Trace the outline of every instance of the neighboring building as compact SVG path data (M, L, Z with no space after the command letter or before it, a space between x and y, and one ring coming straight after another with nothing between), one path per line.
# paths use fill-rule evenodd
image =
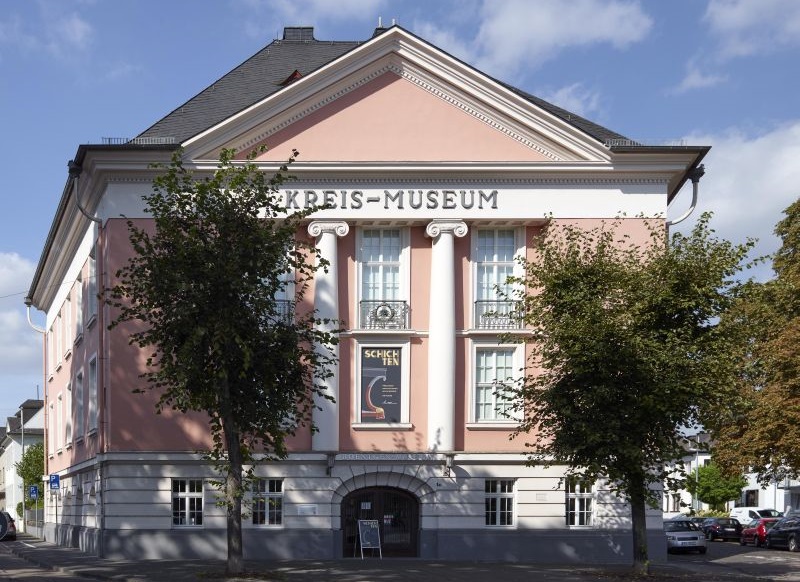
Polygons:
M677 465L686 477L697 475L698 468L708 465L711 461L710 440L708 433L699 433L686 437L689 439L686 448L686 454ZM664 489L662 509L665 520L683 514L687 515L709 510L711 506L702 502L685 489L675 490L668 490ZM677 470L675 476L679 476Z
M791 511L800 512L800 480L787 478L780 482L773 482L766 486L759 484L754 474L749 474L745 476L747 484L742 490L741 498L732 503L730 507L753 507L770 508L787 513Z
M791 510L800 511L800 481L788 479L778 483L774 482L765 487L759 484L754 473L744 475L747 481L739 499L731 500L727 505L727 510L737 506L770 508L786 512ZM710 506L702 502L685 489L675 491L664 490L662 510L665 520L682 514L686 515L709 510ZM691 444L681 462L682 470L687 476L696 474L698 468L712 463L713 445L707 433L700 433L689 437Z
M7 418L5 425L0 427L0 509L6 509L17 521L19 530L24 532L24 518L17 511L17 505L26 498L22 480L17 473L16 466L21 460L24 453L31 445L42 443L44 431L44 422L43 401L30 399L22 403L15 415Z
M356 519L378 519L384 554L450 559L631 563L630 509L603 484L563 483L563 470L525 467L524 439L509 440L516 424L501 413L506 403L493 392L493 383L519 373L530 351L523 341L503 344L500 337L511 330L525 336L494 289L519 268L516 258L533 256L531 242L548 216L589 228L624 214L624 229L634 240L647 241L644 217L663 220L669 203L699 165L708 147L644 146L485 75L399 27L391 27L362 42L316 41L311 28L294 28L132 140L79 146L26 301L46 313L47 441L48 473L59 475L59 488L48 497L46 537L107 556L133 559L225 556L225 512L214 504L213 473L196 452L210 446L207 424L200 414L154 413L155 396L131 393L140 384L145 356L129 344L125 326L107 330L115 312L98 302L97 290L112 284L129 251L126 217L146 224L141 196L150 191L154 162L166 162L180 145L185 166L200 172L213 170L221 147L244 153L262 143L271 149L256 162L270 173L297 148L301 154L281 195L292 209L326 201L332 208L316 213L301 234L314 240L331 267L317 276L311 298L321 315L345 321L338 348L340 365L327 387L336 398L314 413L319 433L301 432L292 441L289 459L257 466L256 506L244 526L244 552L250 558L336 558L356 553ZM651 556L665 557L660 510L647 513Z

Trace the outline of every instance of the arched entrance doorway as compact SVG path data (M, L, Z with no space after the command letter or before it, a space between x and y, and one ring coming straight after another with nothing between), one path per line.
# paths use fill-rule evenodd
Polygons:
M356 490L348 494L342 501L341 514L343 533L343 557L352 557L358 553L358 520L378 520L383 556L406 557L418 557L419 509L419 502L413 495L401 489L385 487L375 487Z

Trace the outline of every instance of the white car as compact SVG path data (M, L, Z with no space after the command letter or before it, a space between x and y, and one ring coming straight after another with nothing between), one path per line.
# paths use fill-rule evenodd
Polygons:
M667 540L667 551L671 553L681 551L696 551L704 555L707 551L705 535L699 527L689 520L669 520L664 522L664 529Z

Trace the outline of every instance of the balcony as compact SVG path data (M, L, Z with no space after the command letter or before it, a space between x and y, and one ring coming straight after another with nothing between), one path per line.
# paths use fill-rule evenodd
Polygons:
M475 302L474 323L476 329L491 330L497 330L520 329L524 326L521 317L521 302L517 301L506 301L480 300Z
M375 329L390 330L409 329L409 309L406 301L388 300L363 300L360 302L359 323L360 329Z
M288 300L279 300L275 300L276 315L275 319L280 322L286 324L291 324L294 314L292 302Z

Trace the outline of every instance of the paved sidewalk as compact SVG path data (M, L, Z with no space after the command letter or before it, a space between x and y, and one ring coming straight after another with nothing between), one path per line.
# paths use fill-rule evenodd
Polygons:
M324 561L246 561L247 577L224 579L225 563L221 560L169 560L137 561L104 559L21 534L17 542L4 542L0 547L0 552L11 552L43 568L92 579L120 581L189 582L224 580L264 580L281 582L482 582L495 580L506 582L555 581L559 582L626 581L639 580L624 568L604 568L574 565L556 565L474 562L436 562L413 559L347 559ZM653 565L651 576L641 579L650 581L671 580L700 580L704 582L737 580L759 582L767 579L750 576L734 570L712 564L669 563Z

